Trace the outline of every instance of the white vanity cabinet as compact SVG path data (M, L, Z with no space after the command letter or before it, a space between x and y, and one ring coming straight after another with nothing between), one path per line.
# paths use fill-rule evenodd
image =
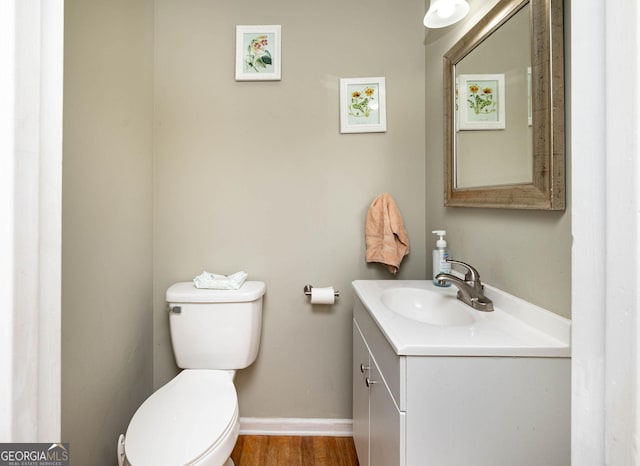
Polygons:
M379 367L358 326L354 319L353 332L353 421L354 441L358 455L360 466L387 466L397 464L404 464L402 444L402 435L405 423L405 414L399 410L386 384Z
M354 306L353 339L353 433L360 466L568 466L570 462L570 359L566 357L546 357L474 356L438 354L419 355L398 353L365 305L356 298Z
M353 354L352 375L353 379L352 394L353 406L352 404L353 420L353 437L360 465L362 466L369 465L369 385L366 381L370 374L371 357L367 346L354 319L353 326Z

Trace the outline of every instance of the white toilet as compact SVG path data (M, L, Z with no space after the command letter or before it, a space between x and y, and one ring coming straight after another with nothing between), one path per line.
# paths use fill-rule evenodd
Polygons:
M180 466L185 465L212 466L233 465L230 456L239 434L239 420L237 396L233 382L235 371L249 366L256 358L260 341L262 314L262 299L266 288L264 282L246 281L239 290L219 290L197 289L192 282L175 283L166 291L166 299L169 304L171 337L177 365L184 370L148 398L138 409L129 424L125 437L119 440L119 463L133 466Z

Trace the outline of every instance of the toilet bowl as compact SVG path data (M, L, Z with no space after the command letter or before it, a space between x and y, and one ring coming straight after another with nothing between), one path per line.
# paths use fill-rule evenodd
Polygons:
M262 301L266 286L261 282L247 282L238 290L198 290L190 282L174 284L167 292L170 312L170 324L173 347L178 366L184 370L150 396L137 410L130 422L125 435L118 440L118 459L120 466L233 466L230 456L239 435L239 412L237 395L233 381L236 370L249 366L256 358L260 337Z
M222 466L229 457L236 442L239 430L238 404L232 374L227 371L207 370L187 370L183 371L147 399L137 410L128 427L125 438L125 452L127 463L133 466L176 466L181 465Z

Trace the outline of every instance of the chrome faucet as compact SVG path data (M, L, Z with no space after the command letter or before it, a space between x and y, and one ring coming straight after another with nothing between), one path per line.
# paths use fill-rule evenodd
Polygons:
M484 287L480 280L480 276L477 270L469 264L448 258L447 262L463 266L468 269L463 280L453 275L446 273L440 273L435 278L441 283L445 283L450 282L458 288L457 298L474 309L481 311L493 311L494 309L492 301L484 295Z

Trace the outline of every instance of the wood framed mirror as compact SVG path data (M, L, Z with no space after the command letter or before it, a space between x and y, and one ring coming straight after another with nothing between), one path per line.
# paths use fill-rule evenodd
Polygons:
M444 55L445 206L550 210L565 210L564 60L563 41L563 0L501 0Z

